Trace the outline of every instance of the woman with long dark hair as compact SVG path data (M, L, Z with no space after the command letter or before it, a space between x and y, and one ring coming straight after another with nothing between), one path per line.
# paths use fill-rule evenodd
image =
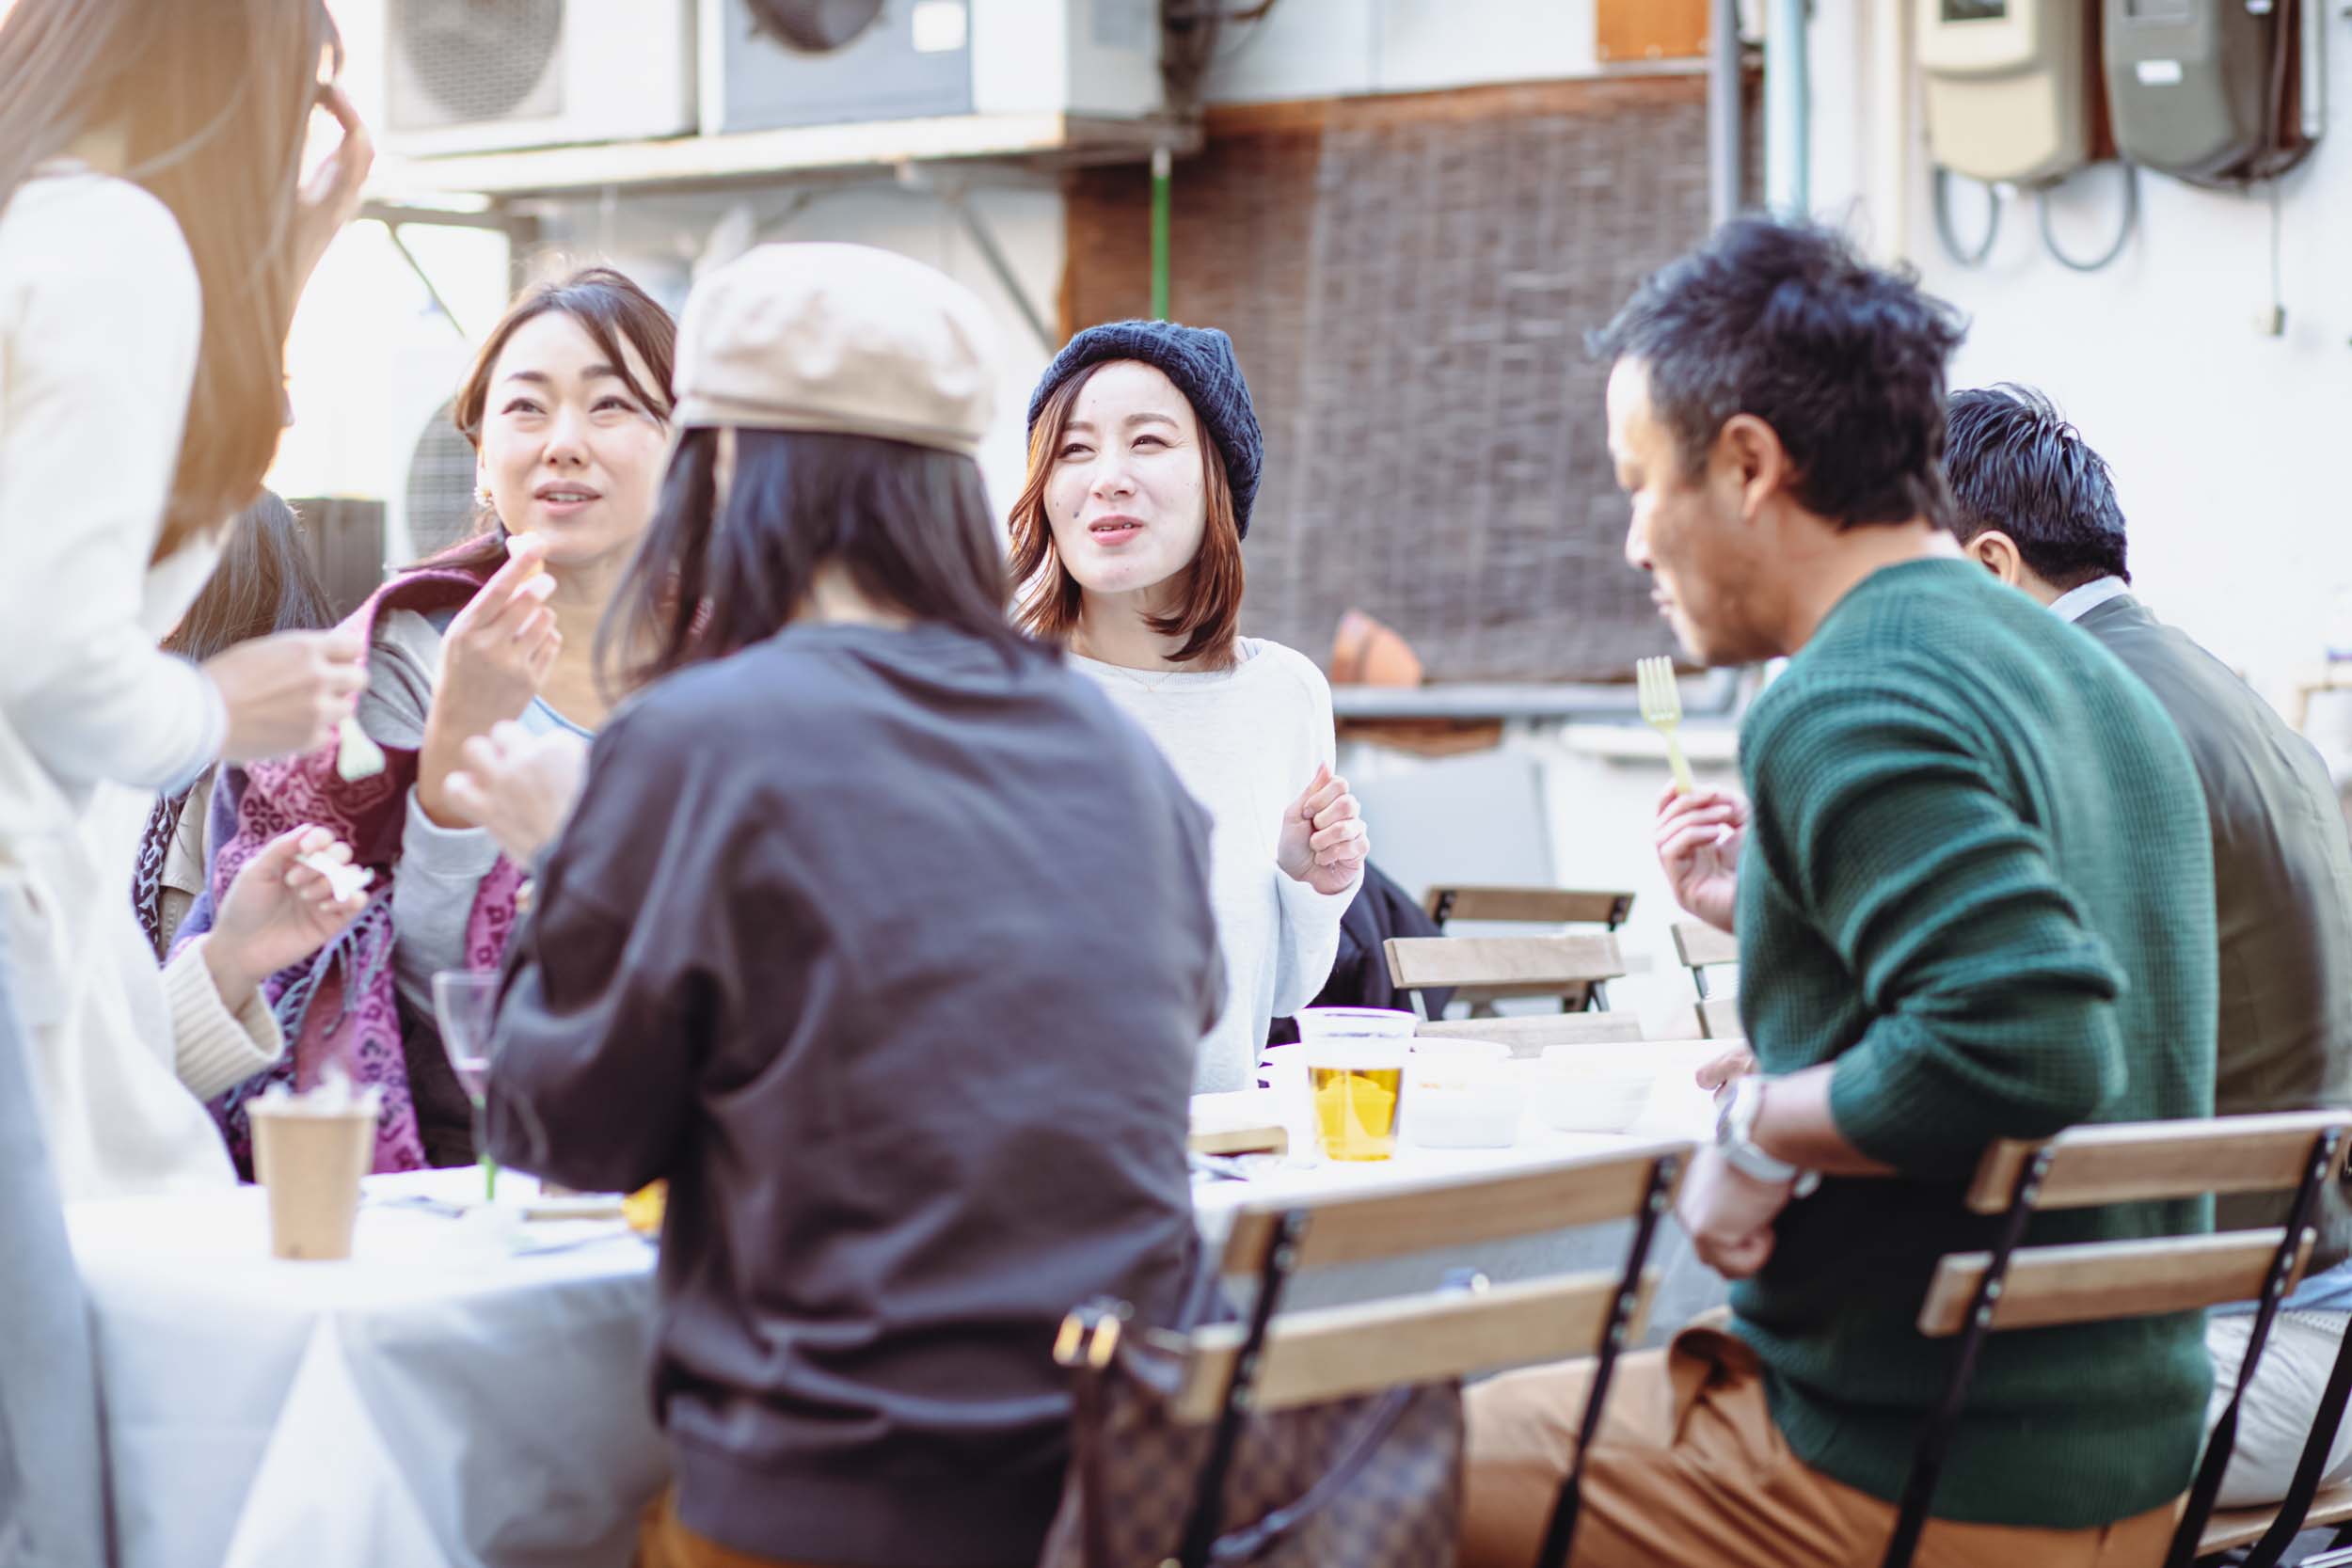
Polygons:
M668 1179L656 1375L677 1488L648 1513L638 1560L647 1568L774 1563L1033 1564L1060 1492L1070 1405L1050 1344L1070 1304L1112 1291L1159 1323L1178 1313L1195 1247L1185 1150L1191 1046L1216 1009L1221 973L1206 895L1202 818L1154 748L1059 658L1005 624L1005 568L973 455L991 420L993 329L986 309L957 283L906 258L848 245L760 247L701 281L688 306L678 380L681 442L606 643L625 679L647 685L596 739L584 790L539 879L539 907L511 954L487 1114L492 1150L522 1167L600 1191Z
M255 1001L262 977L316 947L357 913L357 902L330 900L317 872L288 868L309 834L279 834L258 874L224 898L212 931L160 974L120 891L133 846L89 811L103 785L174 793L219 757L258 758L310 745L351 711L363 679L356 642L326 633L294 633L231 648L198 665L156 646L209 577L225 526L257 496L284 422L283 346L296 294L357 200L371 156L365 132L331 79L340 46L321 0L17 0L0 21L0 912L60 1183L70 1195L227 1180L230 1170L198 1095L239 1080L281 1051L277 1026ZM299 161L314 107L342 121L342 145L306 182Z
M229 529L214 576L163 644L165 651L199 664L229 649L282 631L322 630L334 625L330 599L302 543L302 526L288 503L267 489ZM209 768L184 790L159 796L150 811L134 874L133 903L160 962L167 959L188 909L205 890L211 856L208 808L217 770Z
M453 420L475 448L484 530L474 538L394 578L350 623L367 637L370 685L357 721L386 756L384 773L345 779L335 747L228 775L226 800L237 822L213 866L215 888L286 819L321 820L349 838L389 889L351 939L270 988L295 1045L289 1059L234 1089L226 1109L232 1150L246 1152L245 1100L278 1076L304 1081L328 1059L347 1060L386 1091L375 1165L381 1171L472 1162L472 1107L443 1053L432 1001L432 976L441 970L495 967L513 924L529 858L512 859L459 809L449 784L469 744L503 723L577 752L604 722L614 694L595 670L595 634L651 518L669 426L675 322L641 286L611 268L590 267L524 291L488 334L453 402ZM323 985L351 1005L318 1007Z

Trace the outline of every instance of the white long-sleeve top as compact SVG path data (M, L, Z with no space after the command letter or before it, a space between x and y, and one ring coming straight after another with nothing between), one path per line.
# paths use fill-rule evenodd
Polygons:
M191 257L167 209L135 185L72 168L30 180L0 210L0 923L7 925L8 992L32 1041L32 1074L61 1188L69 1197L230 1182L233 1174L200 1095L213 1094L275 1060L283 1044L259 1000L232 1019L196 953L160 973L129 905L133 846L108 828L121 814L91 809L102 785L169 790L188 782L216 756L227 721L217 690L191 665L156 649L211 574L215 546L194 545L150 569L176 464L200 337L201 291Z
M1157 741L1180 780L1212 817L1211 894L1228 979L1226 1008L1200 1046L1195 1075L1195 1093L1250 1087L1269 1022L1307 1006L1327 982L1336 954L1341 919L1357 889L1326 895L1282 873L1275 858L1283 818L1336 749L1328 683L1312 661L1284 645L1246 637L1237 642L1235 665L1224 671L1156 673L1126 669L1072 654L1071 666L1096 680L1108 697Z

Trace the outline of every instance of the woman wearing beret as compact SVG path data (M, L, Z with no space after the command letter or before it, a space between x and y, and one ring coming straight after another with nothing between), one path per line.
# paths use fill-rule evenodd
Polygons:
M1023 592L1017 618L1026 631L1066 645L1073 662L1152 736L1214 822L1211 888L1227 971L1228 1006L1200 1045L1193 1086L1200 1093L1248 1087L1270 1021L1304 1007L1326 983L1334 959L1342 915L1357 890L1370 845L1356 800L1333 771L1335 738L1328 684L1311 660L1279 643L1236 635L1245 578L1241 553L1263 464L1263 436L1227 334L1153 320L1095 325L1073 339L1050 365L1029 403L1029 477L1011 512L1012 572Z

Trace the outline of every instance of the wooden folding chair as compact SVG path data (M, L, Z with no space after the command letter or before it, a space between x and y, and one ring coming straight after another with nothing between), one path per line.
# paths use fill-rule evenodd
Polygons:
M1589 926L1613 934L1629 917L1634 896L1630 892L1581 890L1521 885L1435 884L1424 891L1424 909L1441 928L1451 920L1493 924L1536 925L1553 927ZM1607 1007L1597 986L1584 986L1561 995L1563 1011ZM1473 1006L1473 1016L1491 1015L1492 1007Z
M1428 1016L1420 992L1431 989L1452 989L1455 999L1470 1002L1474 1019L1502 998L1560 997L1565 1010L1572 998L1586 998L1594 1010L1608 1010L1603 984L1628 973L1617 938L1611 933L1537 937L1391 938L1383 946L1392 987L1412 995L1416 1011Z
M1648 1252L1692 1151L1689 1143L1665 1141L1492 1175L1446 1177L1374 1194L1255 1200L1235 1211L1220 1259L1224 1276L1254 1278L1256 1291L1246 1322L1207 1325L1183 1335L1144 1329L1184 1358L1184 1371L1174 1407L1178 1419L1215 1426L1174 1564L1205 1568L1219 1521L1223 1490L1247 1413L1277 1411L1523 1364L1591 1355L1597 1361L1581 1425L1580 1455L1555 1502L1537 1568L1557 1568L1567 1560L1581 1500L1581 1458L1597 1429L1613 1371L1623 1347L1642 1333L1661 1271L1647 1266ZM1279 1304L1290 1278L1306 1270L1401 1257L1629 1219L1635 1230L1621 1268L1464 1289L1454 1287L1376 1301L1284 1312ZM1122 1319L1099 1304L1073 1312L1055 1349L1062 1365L1106 1364Z
M2323 1185L2342 1167L2352 1111L2325 1111L2082 1127L2043 1144L2005 1141L1987 1149L1964 1201L1973 1213L2004 1217L1992 1251L1947 1255L1938 1264L1916 1323L1924 1337L1960 1338L1951 1380L1918 1440L1883 1568L1908 1568L1930 1513L1936 1483L1986 1336L2003 1331L2168 1314L2252 1299L2259 1304L2233 1395L2212 1434L2167 1560L2168 1568L2186 1568L2195 1560L2234 1440L2239 1406L2258 1364L2280 1300L2298 1280L2316 1236L2310 1227ZM2296 1194L2285 1227L2198 1235L2027 1247L2019 1244L2033 1214L2051 1210L2291 1189ZM2299 1508L2272 1528L2281 1550L2303 1515Z
M1699 921L1677 922L1671 928L1678 959L1690 972L1697 996L1696 1016L1702 1037L1712 1038L1739 1038L1744 1034L1735 995L1712 993L1708 970L1739 963L1738 938Z

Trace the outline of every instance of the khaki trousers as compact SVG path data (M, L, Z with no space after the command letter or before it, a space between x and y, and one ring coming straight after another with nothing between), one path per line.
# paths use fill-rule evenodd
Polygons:
M1584 1470L1579 1528L1570 1562L1581 1568L1877 1568L1893 1529L1897 1509L1797 1462L1771 1419L1760 1368L1750 1347L1718 1328L1684 1329L1667 1349L1629 1354L1617 1362L1600 1430ZM1571 1459L1593 1363L1581 1360L1507 1374L1469 1389L1467 1481L1460 1568L1529 1568ZM1915 1559L1917 1568L2152 1568L2162 1562L2180 1507L2178 1501L2103 1528L2067 1532L1931 1520Z
M815 1568L811 1565L739 1553L687 1528L677 1517L674 1487L646 1505L642 1513L639 1544L633 1568Z

